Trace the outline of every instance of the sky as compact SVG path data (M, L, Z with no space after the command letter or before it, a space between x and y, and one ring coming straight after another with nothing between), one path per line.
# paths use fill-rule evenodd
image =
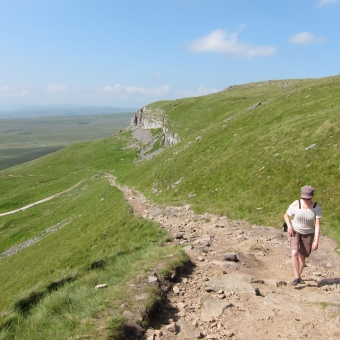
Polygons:
M203 95L223 90L229 86L258 81L300 78L319 78L340 74L340 0L131 0L0 0L0 110L28 106L63 104L139 108L156 101Z

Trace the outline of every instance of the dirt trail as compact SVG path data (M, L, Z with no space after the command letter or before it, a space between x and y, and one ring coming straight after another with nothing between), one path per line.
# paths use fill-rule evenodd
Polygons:
M84 180L82 180L76 184L68 189L58 193L52 195L46 198L36 202L30 204L21 208L15 210L0 214L0 218L2 216L4 216L17 213L18 212L23 211L27 209L45 202L55 198L74 189L80 185Z
M293 277L290 260L290 253L287 246L286 233L271 227L255 226L243 221L231 221L225 216L218 216L210 214L197 215L191 211L189 206L181 207L166 207L152 204L140 193L128 187L118 185L112 177L109 183L118 187L124 194L127 201L132 207L135 213L159 222L174 238L173 244L183 245L185 250L194 264L191 272L184 275L174 282L161 311L151 323L152 327L146 334L147 340L194 339L289 339L340 339L340 264L339 257L334 250L336 246L335 242L326 237L321 237L319 249L311 254L303 274L306 283L294 287L289 284ZM236 255L239 261L225 261L225 254Z

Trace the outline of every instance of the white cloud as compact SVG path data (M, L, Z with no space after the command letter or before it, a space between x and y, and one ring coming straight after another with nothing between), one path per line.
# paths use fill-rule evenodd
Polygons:
M156 88L147 89L133 86L129 86L125 88L127 92L132 93L136 93L146 95L155 95L164 94L169 91L169 88L171 88L167 85L166 85Z
M24 90L16 90L11 89L7 86L3 86L1 87L0 88L0 95L1 93L2 97L13 98L25 97L29 95L28 91Z
M21 91L19 95L19 96L23 97L28 95L28 92L24 90L25 91Z
M221 90L214 88L208 88L201 85L200 85L197 90L191 90L181 91L177 93L176 94L181 97L193 97L207 95L213 93L219 92Z
M9 90L9 87L7 86L4 86L0 87L0 93L1 93L5 92Z
M219 91L219 90L212 88L208 88L201 85L200 85L196 92L196 96L206 95L209 94L214 93Z
M326 5L338 2L338 0L319 0L319 7L322 7Z
M156 78L162 78L163 75L160 73L155 73L154 76Z
M255 57L268 56L273 54L276 52L276 48L271 46L265 47L260 46L258 47L254 47L249 44L239 42L238 37L239 33L236 32L229 34L225 31L217 29L203 38L193 41L189 46L192 51L199 52L206 52L210 51L225 54L232 57L239 57L237 58L246 57L251 58Z
M65 92L66 91L66 87L64 85L53 83L51 83L46 86L46 91L50 92L51 93Z
M104 87L101 89L106 92L118 92L122 91L122 89L121 85L117 84L118 85L112 86L109 85Z
M316 36L306 31L299 33L289 38L289 40L291 43L300 44L304 44L321 43L327 41L327 38L325 37L320 36Z
M148 96L164 94L168 92L170 88L168 85L166 85L156 88L144 88L133 86L122 87L120 84L116 84L118 85L111 86L109 85L102 88L103 91L106 92L116 93L135 94Z

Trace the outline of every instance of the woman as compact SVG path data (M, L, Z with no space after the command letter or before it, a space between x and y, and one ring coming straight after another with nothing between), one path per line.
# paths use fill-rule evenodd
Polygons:
M302 284L306 283L300 278L305 264L306 259L310 254L312 250L317 250L319 241L320 231L320 220L322 216L322 210L320 205L312 201L314 194L314 188L310 186L305 186L301 188L301 200L294 201L289 207L284 216L285 221L288 227L288 240L290 245L292 260L292 264L295 276L295 279L290 283L293 285ZM294 215L293 221L289 218Z

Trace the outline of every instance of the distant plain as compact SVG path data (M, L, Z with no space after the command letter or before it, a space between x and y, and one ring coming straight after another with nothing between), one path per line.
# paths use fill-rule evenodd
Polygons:
M95 115L79 116L59 116L32 118L0 119L0 170L24 163L56 151L72 143L97 140L108 137L125 128L129 125L132 112L125 112L121 113L116 113Z

